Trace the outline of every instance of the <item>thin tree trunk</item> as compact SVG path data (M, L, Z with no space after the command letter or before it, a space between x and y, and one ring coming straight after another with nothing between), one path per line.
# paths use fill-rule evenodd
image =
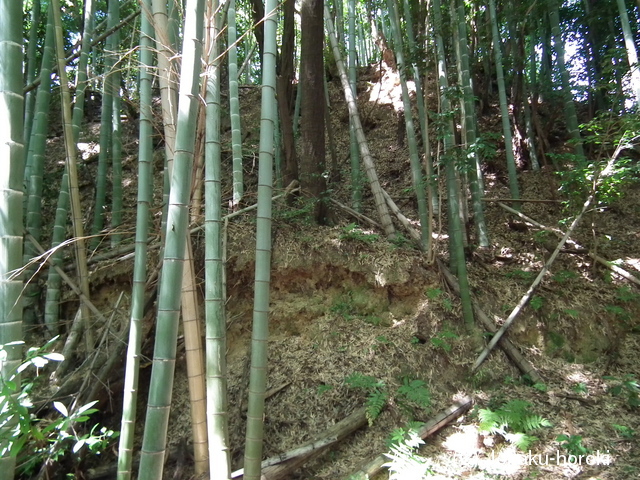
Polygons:
M357 105L353 96L341 56L338 44L332 24L328 7L325 6L325 21L332 49L339 73L349 112L350 119L352 119L355 126L361 155L369 181L375 203L385 235L390 238L394 236L395 231L375 169L374 163L368 147L358 112Z
M227 385L225 296L224 287L224 263L222 243L222 193L220 121L221 115L220 97L221 71L221 59L219 55L220 7L218 0L214 0L209 6L207 30L209 42L208 62L206 80L205 179L205 318L206 326L205 330L207 407L210 477L218 479L228 479L231 471L229 446Z
M244 463L246 480L259 480L261 476L261 465L263 446L264 422L264 405L267 377L268 325L269 314L271 251L271 209L274 117L277 113L275 97L276 78L276 56L277 4L276 0L267 0L265 7L267 13L264 22L264 53L262 63L262 93L260 135L260 148L258 182L258 206L256 232L256 253L251 357Z
M156 335L149 396L138 478L142 480L155 480L162 477L175 366L180 307L180 295L189 218L190 195L197 119L204 11L204 0L187 0L184 32L177 129L175 151L175 163L172 174L171 189L166 231L163 270L160 283Z

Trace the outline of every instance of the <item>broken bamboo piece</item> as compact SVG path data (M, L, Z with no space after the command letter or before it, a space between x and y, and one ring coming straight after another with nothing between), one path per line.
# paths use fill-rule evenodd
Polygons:
M328 429L314 441L308 442L295 449L284 454L290 456L296 451L303 452L298 456L288 458L284 462L273 465L267 466L262 469L262 478L266 480L282 480L290 475L296 469L301 465L324 452L328 447L339 442L355 431L367 425L367 421L364 408L360 408L344 419ZM236 475L237 472L233 472L232 478L243 478L241 474ZM267 461L273 461L274 457ZM313 444L317 448L312 448Z
M595 181L591 193L584 203L580 212L573 221L566 233L565 233L538 275L520 301L513 310L502 326L496 333L488 345L479 356L473 366L471 371L475 371L483 362L528 302L544 276L557 257L560 251L575 229L595 198L601 179L611 174L613 164L625 145L621 141L618 145L614 153L607 163L606 167L602 171Z
M513 343L508 338L504 337L500 340L499 345L505 353L523 374L528 376L534 384L540 384L544 382L531 363L527 360ZM479 319L485 329L494 335L497 329L494 322L487 316L481 308L479 302L472 296L471 301L477 319ZM460 293L458 281L447 268L441 260L437 259L437 263L440 270L443 274L445 279L456 295Z
M417 432L420 438L424 439L432 435L468 411L474 403L470 397L466 397L456 402L447 409L423 425ZM358 480L369 479L379 472L390 459L384 453L365 464L357 471L348 478Z
M590 258L631 282L639 286L640 286L640 279L620 267L590 251L571 239L567 239L567 243L578 249L584 249ZM498 205L507 211L516 215L523 220L541 229L555 234L561 237L565 234L557 228L548 227L513 209L502 203L498 203Z

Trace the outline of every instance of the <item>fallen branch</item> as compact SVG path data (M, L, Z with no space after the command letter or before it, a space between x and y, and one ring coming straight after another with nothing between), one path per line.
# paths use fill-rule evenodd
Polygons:
M567 243L571 245L576 249L576 253L582 253L586 252L589 257L619 275L640 287L640 279L613 263L603 258L583 247L575 241L568 239ZM565 233L556 228L548 227L513 209L502 203L498 203L498 205L507 211L519 217L523 220L541 229L555 234L561 238Z
M534 384L544 383L542 379L533 366L522 354L508 338L504 337L500 340L499 345L505 353L524 375L528 375ZM471 302L477 319L479 319L485 329L491 333L495 333L497 329L494 322L484 313L476 299L472 297ZM460 292L459 285L456 279L440 259L436 259L439 268L450 287L458 296Z
M421 247L421 238L420 233L416 229L411 226L410 222L407 217L402 214L399 208L392 199L386 191L382 188L382 193L389 208L396 216L400 222L407 231L413 240Z
M423 425L418 431L420 438L424 439L432 435L459 417L470 409L473 403L471 398L466 397L454 403L446 410ZM366 463L357 471L348 478L358 480L363 480L371 478L378 473L390 459L384 454L383 454Z
M262 478L268 480L281 480L288 477L295 470L304 463L326 451L328 447L341 441L349 435L367 424L367 420L365 414L365 409L363 408L357 410L350 415L327 430L315 440L306 443L282 455L287 456L291 456L281 463L265 466L262 470ZM243 478L241 474L235 475L239 472L234 472L231 478ZM278 457L273 457L264 462L274 461ZM297 456L292 456L298 452Z
M372 219L358 212L351 208L332 198L331 197L331 202L343 210L348 214L359 220L363 221L378 229L382 229L382 227L379 223Z
M496 333L489 344L479 356L473 366L471 371L475 371L479 367L507 330L528 302L550 267L553 263L564 245L579 223L585 213L595 198L601 179L611 174L612 168L615 161L625 144L621 141L604 169L595 181L591 193L583 205L582 209L570 226L532 284L501 327Z

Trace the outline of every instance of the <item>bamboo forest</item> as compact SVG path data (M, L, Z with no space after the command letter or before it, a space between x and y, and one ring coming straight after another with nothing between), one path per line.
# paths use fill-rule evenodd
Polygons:
M0 203L0 403L0 480L287 480L555 479L614 480L640 477L640 0L113 0L0 0L0 158L4 165Z

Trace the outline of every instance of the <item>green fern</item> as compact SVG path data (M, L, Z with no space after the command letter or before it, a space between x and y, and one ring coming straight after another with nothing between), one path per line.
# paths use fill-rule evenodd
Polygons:
M429 408L431 399L429 391L424 381L417 379L412 380L408 377L403 377L403 384L398 389L398 394L405 399L418 405L423 408Z
M373 422L375 421L382 411L387 403L388 397L386 392L375 389L369 393L365 406L365 413L369 426L372 426Z
M392 434L392 439L389 448L389 452L384 455L390 459L383 467L389 468L389 480L421 480L426 478L428 474L432 474L429 464L429 460L414 453L424 442L417 433L417 428L410 428L407 430L401 428L395 430Z
M365 414L370 427L380 414L386 405L388 399L388 395L385 383L372 376L365 375L355 372L347 377L345 381L350 387L360 389L369 393L365 405Z
M503 436L506 440L515 445L521 450L526 451L538 439L529 433L544 427L550 427L551 423L539 415L533 414L530 410L531 404L525 401L519 400L512 400L500 408L494 411L487 409L479 409L478 415L480 420L479 431L493 434L497 433Z

